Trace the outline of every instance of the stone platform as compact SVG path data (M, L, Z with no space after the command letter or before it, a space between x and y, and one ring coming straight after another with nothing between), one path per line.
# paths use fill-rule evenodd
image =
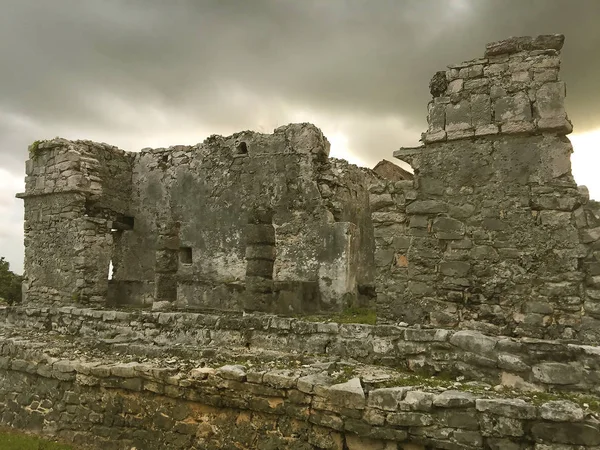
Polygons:
M6 308L1 311L0 402L1 424L60 437L83 448L124 449L221 449L226 448L295 449L585 449L600 448L600 348L552 341L487 336L476 332L402 326L316 322L261 314L225 315L131 311L65 307L61 308Z

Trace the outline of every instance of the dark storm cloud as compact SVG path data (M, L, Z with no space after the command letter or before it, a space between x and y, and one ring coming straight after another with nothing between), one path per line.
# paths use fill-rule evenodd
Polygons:
M94 138L134 150L146 145L152 132L167 136L173 144L198 142L212 132L227 133L246 128L268 132L285 122L316 119L318 126L347 135L350 155L372 165L402 145L415 145L424 128L430 75L450 64L482 55L485 43L514 35L531 35L560 32L566 34L562 73L569 86L568 109L577 131L600 127L600 90L595 88L600 77L600 34L596 23L600 15L600 0L154 0L0 0L0 167L21 178L27 144L38 138L50 138L60 134L70 138Z
M363 114L382 117L392 115L403 119L408 127L423 128L428 80L432 73L450 63L482 54L484 43L511 35L564 32L567 36L563 75L569 83L569 110L576 125L584 129L598 124L594 85L600 71L600 58L596 58L600 37L594 22L600 15L599 0L511 0L375 0L231 1L83 0L5 0L0 21L0 51L4 69L0 73L0 106L6 111L15 112L45 124L90 124L105 130L108 141L112 130L127 126L110 107L110 98L137 106L141 115L148 106L187 113L209 129L211 123L252 126L252 110L227 109L228 86L239 86L268 101L273 98L283 99L291 105L302 105L333 115Z

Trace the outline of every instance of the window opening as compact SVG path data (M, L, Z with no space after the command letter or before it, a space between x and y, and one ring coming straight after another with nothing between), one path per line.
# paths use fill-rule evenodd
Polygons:
M182 264L191 265L193 261L192 248L190 247L181 247L179 251L179 259Z
M238 154L247 154L248 152L248 150L246 142L243 141L239 143L236 148Z

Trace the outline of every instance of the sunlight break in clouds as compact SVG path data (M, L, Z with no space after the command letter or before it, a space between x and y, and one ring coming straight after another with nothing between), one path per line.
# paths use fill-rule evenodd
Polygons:
M572 156L572 171L577 184L587 186L590 193L590 198L600 201L600 178L598 172L598 168L600 165L600 128L589 132L578 134L574 134L569 136L575 151Z

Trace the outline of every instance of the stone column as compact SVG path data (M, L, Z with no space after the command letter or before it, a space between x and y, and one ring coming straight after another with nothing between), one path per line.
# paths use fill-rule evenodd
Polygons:
M177 300L177 281L179 236L179 223L171 222L170 223L157 225L158 234L155 267L155 288L154 303L168 302L171 303Z
M272 307L273 297L273 268L276 255L275 238L275 232L272 222L272 213L262 210L253 213L246 228L246 258L247 262L246 273L246 295L244 306L245 310L270 311Z

